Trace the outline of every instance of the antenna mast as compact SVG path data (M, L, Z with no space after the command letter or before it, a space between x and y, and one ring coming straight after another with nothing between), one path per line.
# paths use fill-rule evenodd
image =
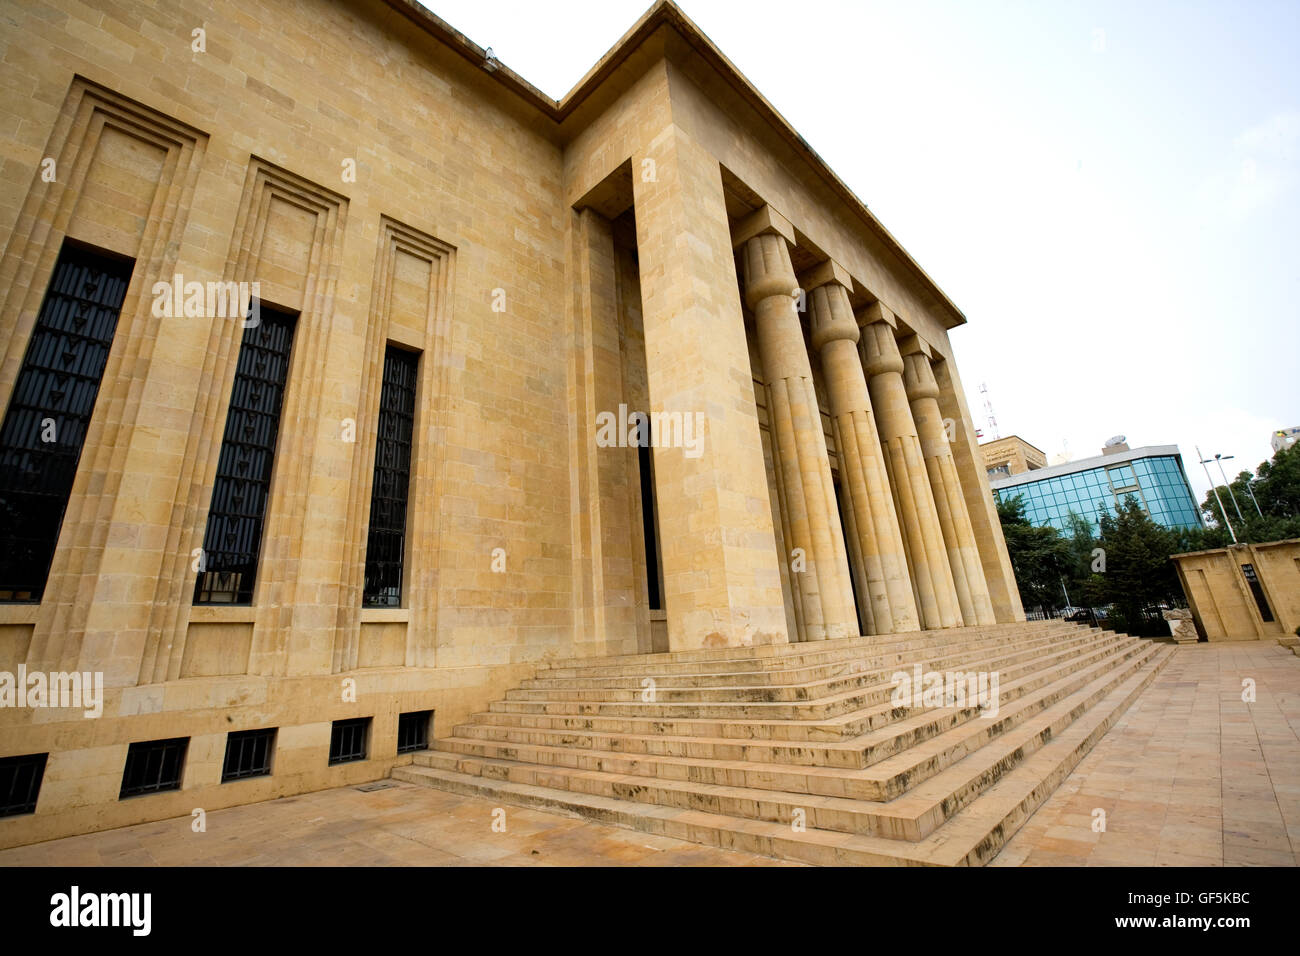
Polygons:
M987 384L981 383L979 386L979 391L984 397L984 409L986 413L986 422L989 429L992 433L994 439L1000 438L1000 435L991 399L988 392Z

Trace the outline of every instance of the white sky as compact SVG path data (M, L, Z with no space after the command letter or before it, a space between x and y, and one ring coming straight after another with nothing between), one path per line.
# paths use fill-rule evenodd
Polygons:
M1271 456L1270 432L1300 422L1300 3L1251 2L891 2L682 0L681 7L869 206L966 315L969 324L950 333L973 417L984 427L982 383L987 383L1001 436L1018 434L1050 455L1096 456L1107 437L1124 433L1132 446L1177 443L1198 498L1209 488L1194 449L1234 456L1228 477ZM426 0L426 5L548 95L561 98L648 8L649 0L519 2L515 0Z

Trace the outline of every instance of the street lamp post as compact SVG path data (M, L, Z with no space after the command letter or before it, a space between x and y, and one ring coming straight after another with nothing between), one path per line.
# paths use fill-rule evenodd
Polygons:
M1222 517L1234 544L1238 544L1238 540L1223 505L1217 490L1217 486L1214 485L1208 469L1208 463L1209 459L1200 458L1201 453L1198 446L1196 446L1198 457L1206 472L1207 480L1210 484L1211 489L1219 508L1219 512Z
M1239 521L1244 524L1244 519L1236 499L1231 485L1226 478L1226 474L1222 464L1223 460L1231 459L1236 456L1224 456L1220 454L1215 454L1214 459L1218 463L1224 483L1228 490L1235 510L1238 515Z
M1261 518L1263 517L1261 510L1256 497L1253 492L1254 479L1251 479L1246 482L1246 487L1249 495L1256 508L1258 516Z

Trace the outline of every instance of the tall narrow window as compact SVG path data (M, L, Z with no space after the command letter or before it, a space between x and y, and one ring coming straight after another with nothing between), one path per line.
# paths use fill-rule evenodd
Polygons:
M194 600L196 604L251 604L253 594L296 316L260 303L260 321L244 328L209 513Z
M369 607L398 607L402 603L403 567L416 390L418 355L390 345L386 350L383 372L366 559L363 604Z
M654 610L663 610L662 585L659 556L659 547L652 454L649 445L638 445L638 457L647 579L648 608Z
M42 596L91 417L134 263L65 243L41 306L0 432L0 601L39 602Z

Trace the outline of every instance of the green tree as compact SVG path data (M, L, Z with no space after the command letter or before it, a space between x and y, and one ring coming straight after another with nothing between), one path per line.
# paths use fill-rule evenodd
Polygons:
M1193 536L1191 550L1226 546L1232 543L1224 518L1224 510L1239 541L1257 543L1300 537L1300 443L1278 451L1271 460L1261 462L1255 472L1242 471L1227 486L1219 485L1206 496L1200 507L1210 525L1200 537Z
M1181 537L1153 521L1133 496L1127 496L1116 508L1114 513L1104 509L1100 515L1100 545L1104 552L1104 572L1096 576L1099 595L1105 603L1113 604L1111 626L1136 634L1146 631L1153 634L1168 633L1162 623L1144 627L1143 610L1162 603L1181 604L1185 602L1174 565L1169 559L1179 545Z
M1100 556L1095 552L1099 547L1092 522L1070 509L1066 518L1067 530L1065 539L1069 550L1070 559L1066 574L1071 600L1076 606L1095 607L1106 603L1102 594L1100 577L1093 569Z
M1266 516L1282 518L1300 516L1300 442L1276 453L1272 459L1261 463L1256 470L1257 479L1253 488L1261 509Z
M1070 546L1053 526L1035 527L1024 514L1025 504L1019 495L997 503L997 510L1023 604L1028 608L1039 606L1050 612L1065 605L1062 583L1071 565Z

